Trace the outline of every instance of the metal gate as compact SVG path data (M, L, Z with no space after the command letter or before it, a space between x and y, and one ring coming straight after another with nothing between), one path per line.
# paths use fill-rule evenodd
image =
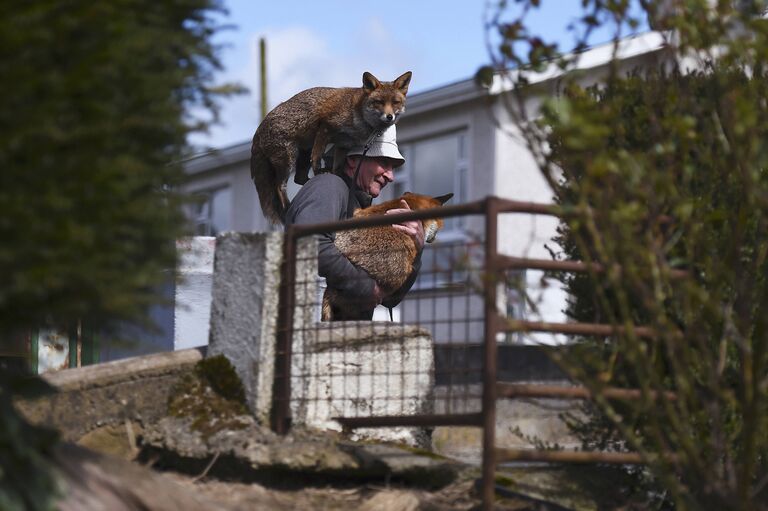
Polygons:
M401 427L469 426L482 427L482 509L492 509L494 498L494 476L497 464L513 461L638 464L650 461L634 453L498 449L495 444L496 399L535 398L591 399L590 390L580 387L514 384L497 380L497 347L500 336L523 332L610 336L620 333L620 328L605 324L553 323L512 318L499 311L499 284L512 282L516 271L528 269L556 272L603 271L599 266L577 262L511 257L498 253L498 218L503 212L558 216L560 212L556 206L489 197L477 202L413 212L323 224L290 226L286 229L276 353L272 424L275 432L286 433L290 427L292 414L328 405L334 421L350 431L360 428ZM415 285L416 305L402 308L398 323L385 326L369 322L317 323L301 326L295 321L297 288L314 285L314 276L297 278L297 243L300 238L322 233L374 227L405 220L435 218L477 218L471 229L484 232L484 239L468 239L454 245L443 244L453 256L431 254L436 261L422 261L422 285ZM609 399L639 399L638 390L613 388L602 392ZM323 388L298 388L320 371L328 380ZM425 329L434 352L420 359L419 351L427 349L420 337ZM642 338L655 335L650 327L636 326L633 333ZM412 359L427 360L439 351L441 363L433 367ZM425 383L437 390L430 395L420 394ZM369 360L384 360L380 365L365 366ZM319 294L316 303L298 304L304 307L319 307ZM389 348L384 348L376 339L387 339ZM388 368L377 372L376 367Z

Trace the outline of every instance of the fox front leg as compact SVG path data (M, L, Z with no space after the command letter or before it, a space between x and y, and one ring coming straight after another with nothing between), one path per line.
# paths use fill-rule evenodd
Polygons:
M329 132L326 126L320 126L316 134L311 154L311 164L314 174L319 174L321 167L321 160L330 138Z
M346 154L346 150L337 145L334 147L333 166L333 171L337 172L343 168L344 166Z
M294 182L300 185L304 185L309 179L310 157L310 150L300 149L297 155L295 166Z

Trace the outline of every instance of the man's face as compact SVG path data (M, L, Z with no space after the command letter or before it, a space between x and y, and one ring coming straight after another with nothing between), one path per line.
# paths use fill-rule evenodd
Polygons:
M393 168L394 160L384 157L364 157L361 164L357 182L358 187L362 190L366 192L372 197L378 197L384 187L394 179ZM351 173L349 177L353 177L357 166L357 159L352 159L351 164L348 168Z

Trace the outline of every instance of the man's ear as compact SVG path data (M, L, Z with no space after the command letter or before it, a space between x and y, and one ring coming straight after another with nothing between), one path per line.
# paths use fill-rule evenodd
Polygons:
M357 167L358 161L363 158L362 157L361 155L349 155L345 157L346 168L351 168L355 169Z
M370 92L379 87L381 83L374 75L366 71L363 75L362 79L363 83L363 88Z

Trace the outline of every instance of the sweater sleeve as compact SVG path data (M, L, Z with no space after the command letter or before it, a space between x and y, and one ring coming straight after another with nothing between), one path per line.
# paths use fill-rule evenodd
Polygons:
M349 189L342 179L332 173L324 173L310 179L301 189L292 202L286 216L286 225L295 224L309 224L338 221L346 218L349 195ZM318 273L326 279L327 285L340 291L343 295L354 299L369 300L373 297L374 281L367 272L353 265L336 247L334 243L335 233L326 232L318 235Z

